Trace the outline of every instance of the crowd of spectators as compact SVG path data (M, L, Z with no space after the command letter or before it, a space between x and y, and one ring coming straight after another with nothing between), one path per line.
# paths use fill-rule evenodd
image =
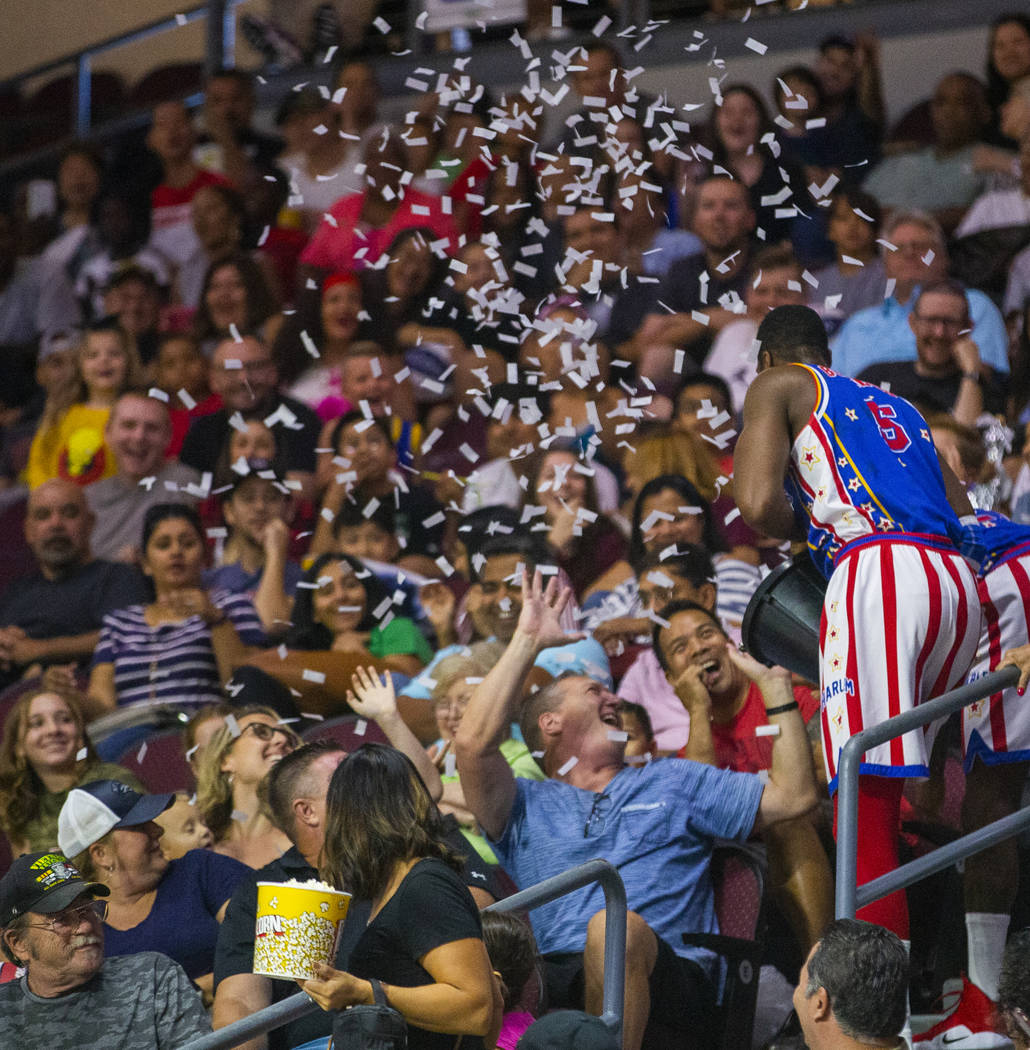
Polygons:
M768 86L714 79L712 105L689 125L675 116L682 99L645 94L608 38L558 46L555 71L581 103L563 127L554 127L535 71L519 90L497 95L455 65L394 124L383 119L373 64L344 60L328 87L286 90L271 135L255 128L253 78L231 69L211 75L200 115L176 101L157 104L145 143L69 146L55 169L57 215L0 211L0 498L23 513L34 572L0 583L0 827L14 854L60 849L110 895L79 923L103 920L108 956L155 950L179 962L223 1025L289 993L248 971L256 872L277 879L322 873L359 888L352 911L386 940L350 942L308 988L324 1007L364 1002L366 976L431 990L394 995L419 1047L446 1031L500 1046L541 1007L524 962L544 954L547 1003L599 1011L603 924L583 896L533 913L533 929L494 930L514 974L493 1001L475 909L506 892L599 853L619 864L630 893L625 1044L631 1050L713 1025L718 978L711 954L682 945L680 933L716 927L706 863L715 838L739 839L762 853L777 913L772 961L796 972L832 917L832 847L815 686L738 652L743 613L758 584L791 550L743 522L734 495L733 449L745 393L756 375L758 325L774 306L810 305L830 333L834 371L887 387L917 406L976 508L1030 518L1030 18L1012 13L985 27L986 78L942 68L914 142L889 137L875 39L830 37ZM141 745L138 731L96 752L89 725L135 704L168 703L192 718L184 746L197 794L152 797L118 759ZM375 848L349 842L376 811L345 794L371 771L416 818L422 836L363 873ZM301 745L301 730L347 710L376 723L408 762L372 751L345 768L335 747ZM405 927L435 899L453 920L420 941ZM268 1040L290 1047L329 1033L309 1019ZM395 973L373 974L380 954L412 952ZM976 975L987 998L998 999L997 972ZM440 1027L465 1010L465 1029Z

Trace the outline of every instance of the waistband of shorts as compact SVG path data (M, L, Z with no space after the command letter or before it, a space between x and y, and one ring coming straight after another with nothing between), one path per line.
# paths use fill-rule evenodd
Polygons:
M1006 550L997 557L985 559L981 569L981 574L985 575L994 569L1014 559L1025 555L1030 554L1030 541L1027 541Z
M840 565L844 559L871 545L885 544L911 546L935 550L960 556L949 537L933 534L894 532L889 531L864 536L848 542L838 551L833 560L834 569Z

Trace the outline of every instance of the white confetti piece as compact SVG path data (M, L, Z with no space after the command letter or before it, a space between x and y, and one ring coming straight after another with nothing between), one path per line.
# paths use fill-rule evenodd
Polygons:
M300 334L301 341L306 351L311 357L316 359L320 358L320 353L314 342L305 329Z
M618 742L624 742L628 741L630 735L626 732L621 730L609 729L607 732L607 739Z
M558 769L557 774L560 776L565 776L578 764L579 760L577 756L572 756Z
M234 715L230 714L225 716L224 723L231 737L235 738L241 736L241 730L237 721Z
M76 753L76 761L82 761L88 757L88 750L85 746Z
M137 753L136 758L137 763L142 764L147 753L148 745L146 741L143 741Z
M191 410L196 407L196 400L184 389L177 390L177 396L182 404L187 410Z
M780 725L768 724L755 727L755 737L775 737L780 735L781 731Z
M389 33L391 29L390 25L383 17L377 17L373 22L373 26L381 33L385 35Z
M302 680L318 684L323 684L327 678L325 673L306 668L302 670Z
M749 37L745 43L745 47L755 52L760 55L764 55L768 51L768 46L753 38Z
M367 720L361 718L355 723L354 732L355 736L364 736L367 730L368 724Z

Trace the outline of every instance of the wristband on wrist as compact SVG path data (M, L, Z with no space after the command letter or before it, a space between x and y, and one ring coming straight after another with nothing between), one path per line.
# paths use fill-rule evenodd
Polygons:
M962 372L961 378L966 379L978 384L981 382L981 377L979 372Z
M766 716L773 716L785 713L790 711L799 709L798 701L794 700L790 702L773 708L767 708L765 712Z

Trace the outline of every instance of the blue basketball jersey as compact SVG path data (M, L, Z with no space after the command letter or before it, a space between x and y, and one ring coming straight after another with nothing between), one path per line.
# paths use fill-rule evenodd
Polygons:
M985 575L994 568L1013 558L1030 553L1030 526L1019 524L996 511L978 511L976 516L982 543L986 553L980 568L980 574Z
M804 509L809 519L808 543L813 559L827 578L833 573L834 560L845 545L861 540L892 533L918 537L929 545L952 548L961 535L961 526L947 499L944 481L928 424L911 404L873 385L839 375L824 367L800 365L814 378L816 400L810 419L794 440L787 491L796 509Z

